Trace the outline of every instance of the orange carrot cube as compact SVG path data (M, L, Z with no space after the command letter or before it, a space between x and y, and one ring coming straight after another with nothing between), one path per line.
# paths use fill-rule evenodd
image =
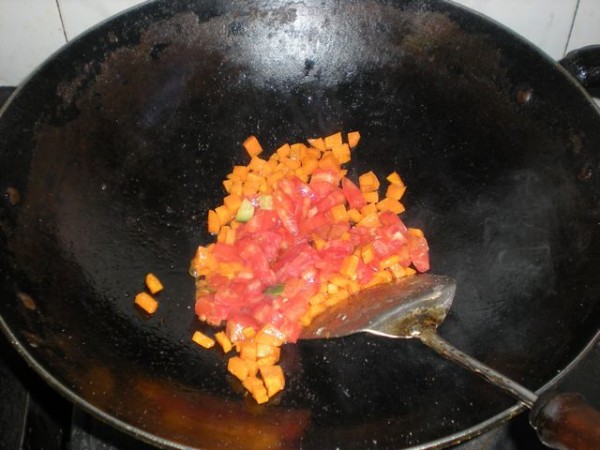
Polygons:
M163 286L159 279L153 274L152 273L148 273L145 278L145 283L148 289L151 293L151 294L155 294L163 290Z
M271 397L279 392L284 389L285 385L285 379L284 374L282 368L278 364L273 366L264 366L260 368L260 374L262 378L267 391L268 396Z
M228 353L233 347L233 345L229 338L228 339L227 335L222 331L215 333L215 338L223 350L224 353Z
M199 331L195 331L192 337L192 340L199 345L207 349L213 347L215 343L215 341L211 338L203 333Z
M357 131L352 131L347 134L347 138L348 144L351 148L353 148L357 146L360 139L360 133Z
M158 307L158 302L149 294L145 292L141 292L136 295L135 299L135 303L139 306L149 314L154 314Z
M249 372L248 367L245 361L238 356L234 356L228 360L227 370L241 381L243 381L249 376Z
M263 150L258 140L254 135L250 136L243 142L243 146L251 157L253 157L261 153Z

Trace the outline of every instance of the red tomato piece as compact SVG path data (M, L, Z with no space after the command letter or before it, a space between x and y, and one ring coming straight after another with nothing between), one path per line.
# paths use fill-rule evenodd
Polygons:
M346 198L342 190L336 188L329 193L325 198L318 203L317 207L317 211L321 213L327 212L331 210L331 208L335 206L341 204L345 204Z
M420 272L424 272L428 271L430 267L428 250L429 250L427 241L426 241L425 237L408 234L407 236L408 240L408 250L413 264L416 269Z
M350 208L359 209L366 205L366 201L362 193L356 184L347 178L345 176L342 180L342 190L349 204Z

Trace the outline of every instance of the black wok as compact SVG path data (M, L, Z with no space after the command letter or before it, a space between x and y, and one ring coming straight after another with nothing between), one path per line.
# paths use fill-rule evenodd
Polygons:
M535 391L551 386L597 336L600 319L600 178L600 113L578 83L558 65L508 31L478 15L443 1L305 1L300 3L227 1L158 1L133 9L83 35L52 57L18 89L0 117L0 188L4 194L0 218L0 326L26 360L55 388L78 405L116 427L161 446L215 448L389 448L441 446L464 439L520 412L514 400L413 342L395 342L363 336L285 346L282 364L289 375L287 388L278 400L261 408L248 401L225 374L225 360L216 352L204 351L190 341L191 332L201 326L193 315L194 283L186 269L198 243L207 243L206 212L224 197L220 182L234 164L246 162L239 143L250 134L256 134L266 148L340 130L360 130L362 139L349 172L352 177L370 168L382 175L398 169L408 185L406 223L425 229L430 241L432 271L455 277L459 285L454 307L439 333L467 352ZM158 312L148 319L132 305L148 271L154 271L166 285Z

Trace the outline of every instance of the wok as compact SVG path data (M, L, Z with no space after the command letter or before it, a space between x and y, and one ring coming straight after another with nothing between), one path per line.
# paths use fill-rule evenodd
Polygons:
M225 374L225 358L189 342L193 330L203 327L193 315L194 283L187 270L197 244L209 242L205 213L223 198L221 181L233 165L246 162L240 142L255 133L266 148L340 130L361 130L362 140L349 169L351 177L370 169L382 176L397 169L407 184L405 222L424 229L430 240L432 271L454 277L458 283L456 301L439 334L534 391L551 387L597 337L600 320L600 186L599 182L600 113L578 83L559 65L510 32L473 12L443 1L194 1L149 2L98 26L56 53L15 92L0 118L0 187L4 195L0 218L0 326L17 349L43 378L71 401L115 427L160 446L215 448L424 448L449 445L515 416L522 406L476 377L456 368L415 342L395 342L364 336L286 346L281 360L289 379L284 394L261 408L248 401ZM149 319L132 305L148 271L156 273L166 286L158 312Z

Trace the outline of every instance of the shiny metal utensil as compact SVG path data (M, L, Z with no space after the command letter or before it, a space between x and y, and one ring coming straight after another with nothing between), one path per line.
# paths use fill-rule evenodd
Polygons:
M461 365L511 394L531 410L530 422L544 444L557 449L578 450L600 448L600 413L586 403L582 397L574 393L546 393L539 396L516 382L456 348L437 334L436 329L444 320L452 304L456 290L456 282L450 277L440 275L422 274L395 283L374 287L344 301L317 317L302 332L300 339L322 339L337 338L363 332L390 338L416 338L445 358Z

